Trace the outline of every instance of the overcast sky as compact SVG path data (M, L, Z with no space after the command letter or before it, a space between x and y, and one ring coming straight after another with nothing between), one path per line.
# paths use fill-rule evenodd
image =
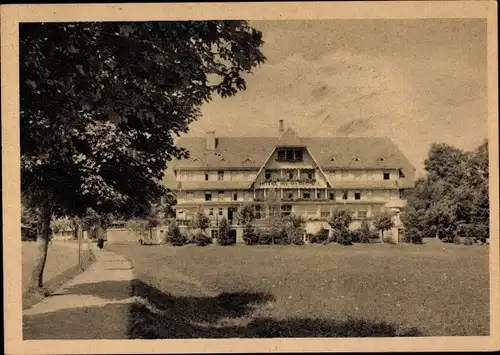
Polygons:
M229 99L216 99L202 108L203 115L198 122L192 124L189 136L203 136L208 129L214 129L217 136L267 136L276 134L278 121L282 119L301 136L335 136L342 135L363 136L378 135L392 138L419 171L432 141L446 142L468 150L480 144L487 136L487 110L486 21L477 19L417 19L413 20L339 20L317 21L253 21L250 25L262 31L265 44L262 50L269 60L247 78L248 89Z

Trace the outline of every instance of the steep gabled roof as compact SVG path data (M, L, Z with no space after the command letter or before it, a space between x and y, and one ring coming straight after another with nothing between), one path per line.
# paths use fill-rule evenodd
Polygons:
M194 138L180 138L177 145L186 149L190 152L190 159L177 160L170 163L173 168L190 168L203 167L215 169L216 168L225 168L238 167L259 169L262 165L267 157L269 152L273 150L278 139L271 137L217 137L218 143L216 149L212 151L206 149L206 141L204 137L198 137ZM197 157L200 161L194 161L193 157Z
M306 145L298 136L293 129L289 128L288 128L282 136L276 145L278 147L305 147Z
M181 138L176 145L187 149L190 153L190 158L172 161L169 165L169 169L225 169L235 168L259 170L277 146L292 146L297 147L306 146L318 164L323 170L346 169L402 169L406 178L399 180L403 187L412 187L416 171L412 165L391 139L383 137L327 137L299 138L292 129L288 129L280 139L276 137L218 137L218 144L214 151L206 150L206 138ZM168 183L167 187L174 185L172 178L167 178L163 180ZM198 160L194 160L195 156Z

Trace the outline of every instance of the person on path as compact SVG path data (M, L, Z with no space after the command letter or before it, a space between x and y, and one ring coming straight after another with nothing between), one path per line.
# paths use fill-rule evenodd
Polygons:
M103 229L101 227L97 227L97 231L98 237L97 244L98 248L102 250L104 245L104 236Z

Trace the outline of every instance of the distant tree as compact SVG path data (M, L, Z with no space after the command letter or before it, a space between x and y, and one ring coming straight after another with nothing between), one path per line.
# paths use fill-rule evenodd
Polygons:
M175 246L180 246L186 244L187 240L187 237L181 233L180 229L176 221L172 220L169 226L168 231L168 242Z
M489 236L489 199L488 192L489 188L488 173L488 144L486 141L474 151L466 152L445 144L433 144L429 152L429 157L425 162L427 173L426 178L417 181L415 189L409 194L406 209L402 219L406 229L407 238L420 239L431 234L444 241L451 242L465 227L469 231L473 231L477 238L484 240Z
M253 245L258 243L259 241L259 237L254 227L252 222L249 222L244 225L243 232L243 239L246 245Z
M194 229L195 228L199 229L204 232L206 231L206 230L210 225L210 220L203 212L199 211L198 211L193 222Z
M348 228L352 221L352 217L350 213L349 212L345 210L340 209L338 210L334 210L330 219L328 222L332 229L337 230L341 230L348 229Z
M248 203L247 204L243 204L238 207L237 214L237 218L238 224L242 225L246 225L248 223L252 222L255 218L253 205L252 205Z
M222 218L219 223L218 233L217 237L217 241L219 245L228 245L233 244L233 240L231 238L230 231L230 227L228 221L226 217L222 217Z
M384 238L384 231L391 229L394 225L391 215L388 213L384 212L379 216L374 219L373 224L375 228L379 231L380 231L380 238L382 242L384 241L383 236Z
M167 192L161 181L168 161L189 155L187 151L175 146L174 137L188 131L188 126L199 117L202 104L211 100L214 95L229 97L246 88L244 75L266 60L262 53L262 33L250 27L247 21L164 21L128 23L106 22L53 23L45 22L20 24L20 99L21 189L26 201L38 211L41 222L37 239L38 255L34 272L36 276L31 287L34 291L42 286L52 216L84 217L88 207L100 214L111 214L125 219L142 218L148 213L151 203Z

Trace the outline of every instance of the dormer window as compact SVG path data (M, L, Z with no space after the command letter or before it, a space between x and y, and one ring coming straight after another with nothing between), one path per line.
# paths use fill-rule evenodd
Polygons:
M193 160L193 162L200 162L200 159L198 157L194 157Z
M400 168L399 170L399 178L405 178L405 176L402 170Z
M331 157L330 160L330 162L336 162L336 158L335 157Z
M277 153L278 153L277 159L275 159L279 162L302 162L303 160L302 148L280 148Z
M250 158L248 157L242 162L245 163L250 163L254 161Z
M361 160L357 157L354 157L352 161L354 162L358 162Z
M386 160L384 157L380 157L376 160L379 162L385 162Z

